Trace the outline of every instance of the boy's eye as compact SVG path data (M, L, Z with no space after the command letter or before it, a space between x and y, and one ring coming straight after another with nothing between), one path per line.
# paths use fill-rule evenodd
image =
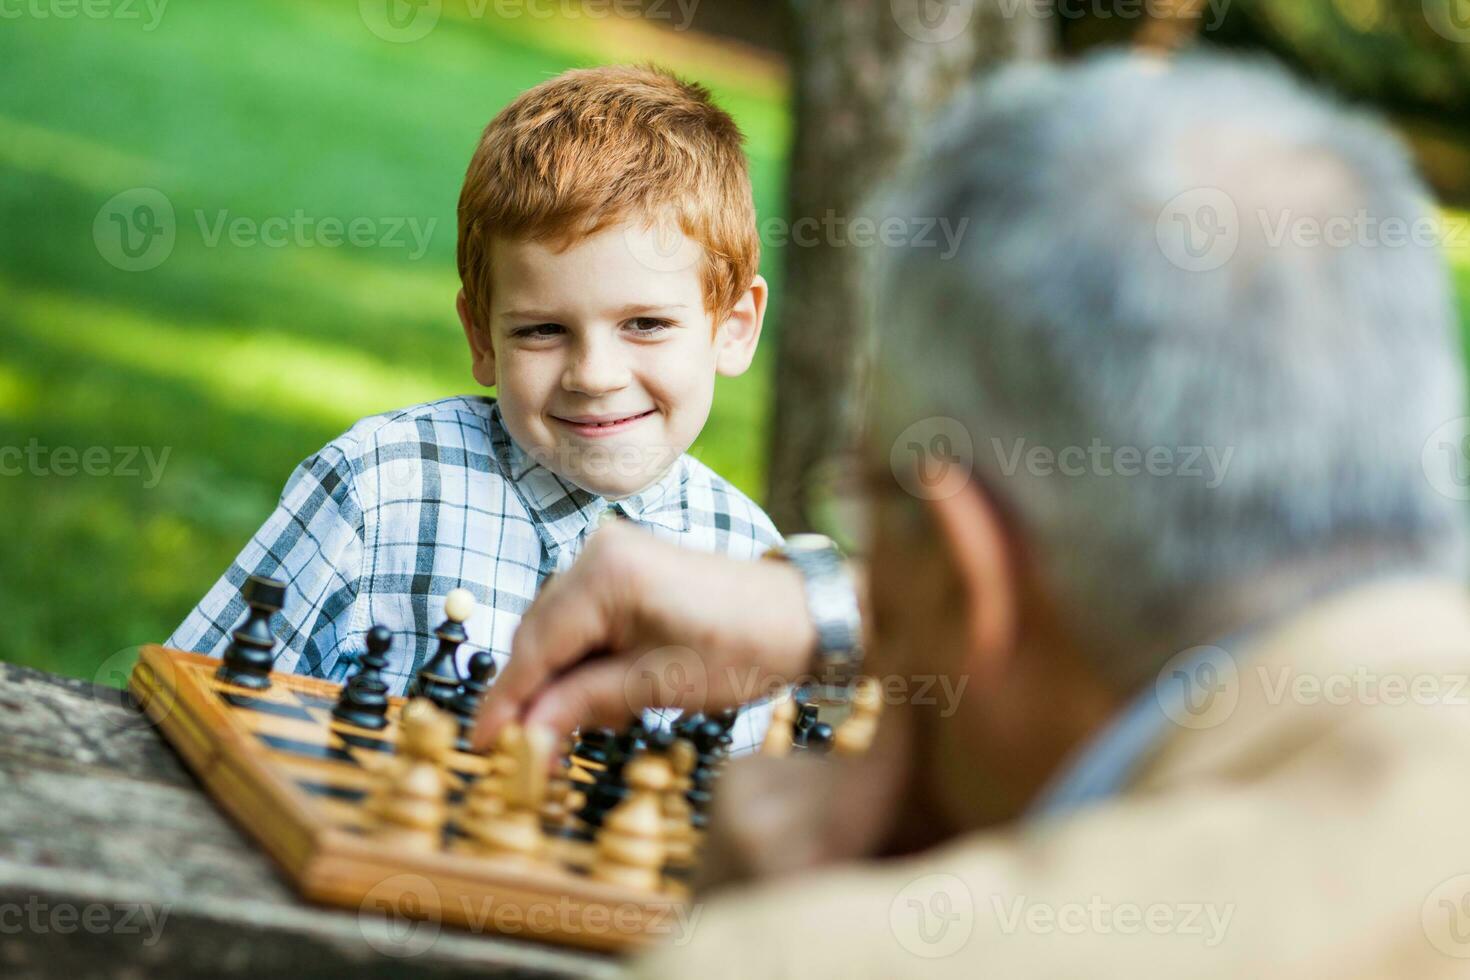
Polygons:
M666 320L648 317L640 317L629 321L629 325L634 332L646 336L659 334L673 325Z
M542 323L516 328L511 333L513 337L536 339L549 337L558 335L563 332L562 326L554 323Z

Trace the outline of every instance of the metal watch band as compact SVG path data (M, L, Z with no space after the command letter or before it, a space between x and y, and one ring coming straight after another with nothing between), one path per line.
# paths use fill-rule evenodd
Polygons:
M807 604L818 638L813 662L814 672L825 684L844 684L854 680L861 661L861 623L855 585L839 548L831 539L819 534L790 535L782 546L768 553L770 557L781 558L791 563L804 578Z

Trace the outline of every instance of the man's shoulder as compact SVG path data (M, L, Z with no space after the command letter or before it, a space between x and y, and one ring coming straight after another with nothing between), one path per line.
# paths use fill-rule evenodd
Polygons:
M707 515L718 529L748 536L764 548L774 547L782 542L782 536L762 507L730 481L693 456L687 454L682 458L688 475L687 494L691 511Z

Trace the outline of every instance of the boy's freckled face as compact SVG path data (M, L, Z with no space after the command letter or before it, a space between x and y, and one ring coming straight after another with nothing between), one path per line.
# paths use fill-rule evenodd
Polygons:
M613 499L635 493L657 479L699 434L709 414L725 331L718 331L705 307L699 262L672 270L639 260L639 255L657 255L654 230L626 223L580 240L561 252L543 243L496 240L493 247L490 323L493 356L476 364L478 381L496 384L505 425L518 444L545 466L590 491Z

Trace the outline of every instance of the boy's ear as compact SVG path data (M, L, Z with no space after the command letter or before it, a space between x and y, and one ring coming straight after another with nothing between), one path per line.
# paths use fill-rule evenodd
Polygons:
M733 377L744 373L750 365L759 341L768 298L768 283L758 274L747 289L737 301L730 313L718 328L716 337L717 351L716 369L718 374Z
M486 387L494 387L496 383L496 368L494 351L487 332L480 330L473 321L464 290L460 289L456 299L456 309L470 348L472 359L472 372L477 382Z

